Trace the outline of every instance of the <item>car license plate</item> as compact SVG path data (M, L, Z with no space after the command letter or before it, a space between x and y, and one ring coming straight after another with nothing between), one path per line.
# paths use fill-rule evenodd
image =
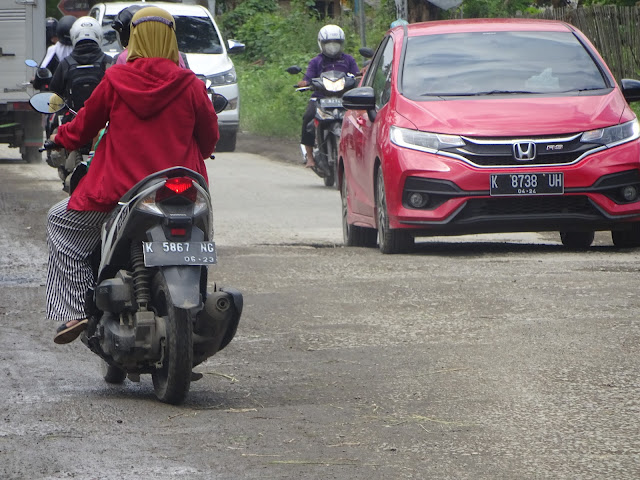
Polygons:
M496 196L542 195L558 195L564 193L564 181L563 173L523 173L501 174L490 174L490 196Z
M203 242L177 242L165 241L163 242L143 242L143 246L144 262L146 267L185 265L207 265L217 263L217 259L215 243L211 241Z
M320 106L324 108L337 108L342 106L342 99L337 97L328 97L326 98L321 98L320 101Z

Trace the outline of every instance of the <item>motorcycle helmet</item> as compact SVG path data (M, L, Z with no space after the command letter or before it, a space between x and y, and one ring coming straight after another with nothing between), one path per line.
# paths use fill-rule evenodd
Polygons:
M318 44L322 53L330 58L335 58L341 54L345 38L344 32L338 25L326 25L319 30L318 37Z
M124 49L128 46L130 35L130 28L131 20L134 14L144 6L139 5L132 5L120 11L116 16L113 22L112 27L116 34L121 47Z
M58 24L58 19L51 17L46 18L46 39L47 45L53 44L53 38L57 36L57 32L56 32Z
M56 32L58 39L62 44L67 45L72 45L70 34L71 28L77 19L76 16L66 15L59 20L57 25Z
M83 41L92 41L100 45L102 44L103 36L102 27L96 19L88 16L84 16L77 19L71 28L70 33L72 44L75 47L78 42Z

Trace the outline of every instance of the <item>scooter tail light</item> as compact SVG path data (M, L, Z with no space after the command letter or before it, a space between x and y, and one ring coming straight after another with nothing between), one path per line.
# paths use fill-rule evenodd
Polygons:
M196 201L198 192L193 183L193 180L187 177L174 177L166 180L164 185L156 192L155 201L157 202L161 202L169 198L180 196L188 200L192 203Z

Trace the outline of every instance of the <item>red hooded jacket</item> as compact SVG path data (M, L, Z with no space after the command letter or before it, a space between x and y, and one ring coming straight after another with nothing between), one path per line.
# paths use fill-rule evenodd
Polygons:
M71 151L90 142L109 121L108 129L98 145L87 175L81 180L71 196L68 209L110 212L123 195L140 180L152 173L174 166L187 167L207 177L204 159L212 154L219 135L217 116L203 84L190 70L182 69L168 59L154 58L140 58L123 65L114 65L107 70L103 79L72 122L60 126L55 142Z

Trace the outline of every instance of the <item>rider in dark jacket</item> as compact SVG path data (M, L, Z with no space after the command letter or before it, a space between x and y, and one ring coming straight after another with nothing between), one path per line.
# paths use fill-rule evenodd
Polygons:
M318 32L318 44L322 52L310 61L306 72L302 80L298 84L299 88L309 85L313 78L318 78L322 72L333 70L357 75L359 71L358 65L352 56L342 52L345 36L343 31L338 25L326 25ZM313 93L303 117L301 140L301 144L305 146L306 152L306 168L315 168L315 162L313 158L313 147L315 139L315 132L308 130L307 125L315 118L317 93Z
M103 35L102 28L98 22L91 17L80 17L74 24L71 30L71 41L73 46L73 50L70 55L79 65L89 65L97 62L101 62L102 68L102 75L112 61L111 57L103 53L101 47ZM68 73L72 62L69 58L65 58L60 64L56 71L50 84L50 90L62 96L69 105Z

